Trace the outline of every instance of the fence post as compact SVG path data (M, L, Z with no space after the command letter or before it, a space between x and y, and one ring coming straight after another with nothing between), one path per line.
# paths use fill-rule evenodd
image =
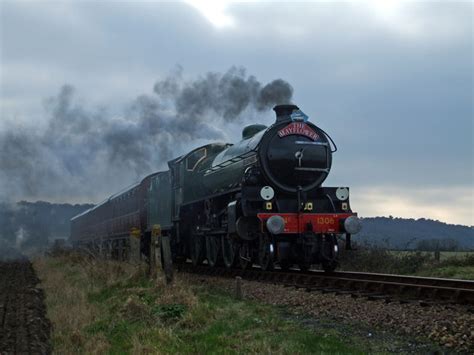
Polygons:
M242 284L241 286L242 278L239 276L238 275L235 279L235 298L238 300L242 300L243 297L242 292Z
M161 247L163 259L162 261L163 265L163 269L165 274L166 282L170 284L173 280L172 254L171 253L170 238L168 235L164 235L161 239L162 243L161 242Z
M136 228L132 228L131 233L130 231L129 241L130 249L129 262L132 264L138 265L140 262L140 240L141 232L140 230Z
M153 225L151 234L150 247L150 276L153 280L157 278L157 274L158 268L161 268L161 260L160 243L161 227L159 224Z

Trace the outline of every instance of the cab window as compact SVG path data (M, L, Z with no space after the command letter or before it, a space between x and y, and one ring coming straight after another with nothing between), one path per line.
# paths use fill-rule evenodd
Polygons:
M186 160L186 167L188 171L193 171L197 166L206 156L206 148L202 148L198 150L197 150L189 155Z

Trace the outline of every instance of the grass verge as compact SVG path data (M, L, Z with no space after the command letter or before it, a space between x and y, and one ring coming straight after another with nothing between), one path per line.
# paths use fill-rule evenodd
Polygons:
M377 247L360 246L357 250L349 251L343 251L341 259L341 270L387 273L433 277L452 278L474 280L474 254L469 252L442 252L441 257L439 261L435 260L433 252L411 251L393 251Z
M470 280L474 280L474 266L453 266L448 265L446 266L437 266L433 268L428 268L422 269L415 274L421 276L431 277L448 278Z
M113 354L124 353L278 353L286 354L303 353L364 353L339 334L316 332L284 317L280 309L273 306L243 300L238 302L231 295L215 289L189 282L184 275L177 275L174 285L166 286L161 280L149 281L140 269L124 263L101 261L69 256L36 260L34 264L46 295L48 314L54 328L52 340L55 353L109 353Z

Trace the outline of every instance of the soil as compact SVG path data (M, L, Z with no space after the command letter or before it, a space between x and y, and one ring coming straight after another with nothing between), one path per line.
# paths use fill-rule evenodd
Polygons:
M0 260L0 354L20 353L51 354L50 337L51 325L46 316L46 310L44 302L44 295L42 290L36 287L39 281L30 262L25 258L18 258L14 260Z

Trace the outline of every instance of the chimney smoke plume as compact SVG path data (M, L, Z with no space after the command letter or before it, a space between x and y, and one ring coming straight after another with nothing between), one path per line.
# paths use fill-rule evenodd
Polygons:
M41 199L53 201L95 202L154 171L165 168L168 160L186 152L191 146L213 141L227 140L228 123L244 122L244 114L269 110L276 104L291 102L293 91L291 85L280 78L265 84L260 83L254 75L247 75L245 68L232 67L224 73L210 72L193 80L185 80L182 67L177 67L169 76L155 83L152 93L139 96L130 102L121 117L112 117L107 108L93 108L79 103L75 87L65 84L57 95L45 100L46 125L41 126L36 122L31 122L31 126L21 127L10 126L0 134L0 201L13 201L21 199Z

